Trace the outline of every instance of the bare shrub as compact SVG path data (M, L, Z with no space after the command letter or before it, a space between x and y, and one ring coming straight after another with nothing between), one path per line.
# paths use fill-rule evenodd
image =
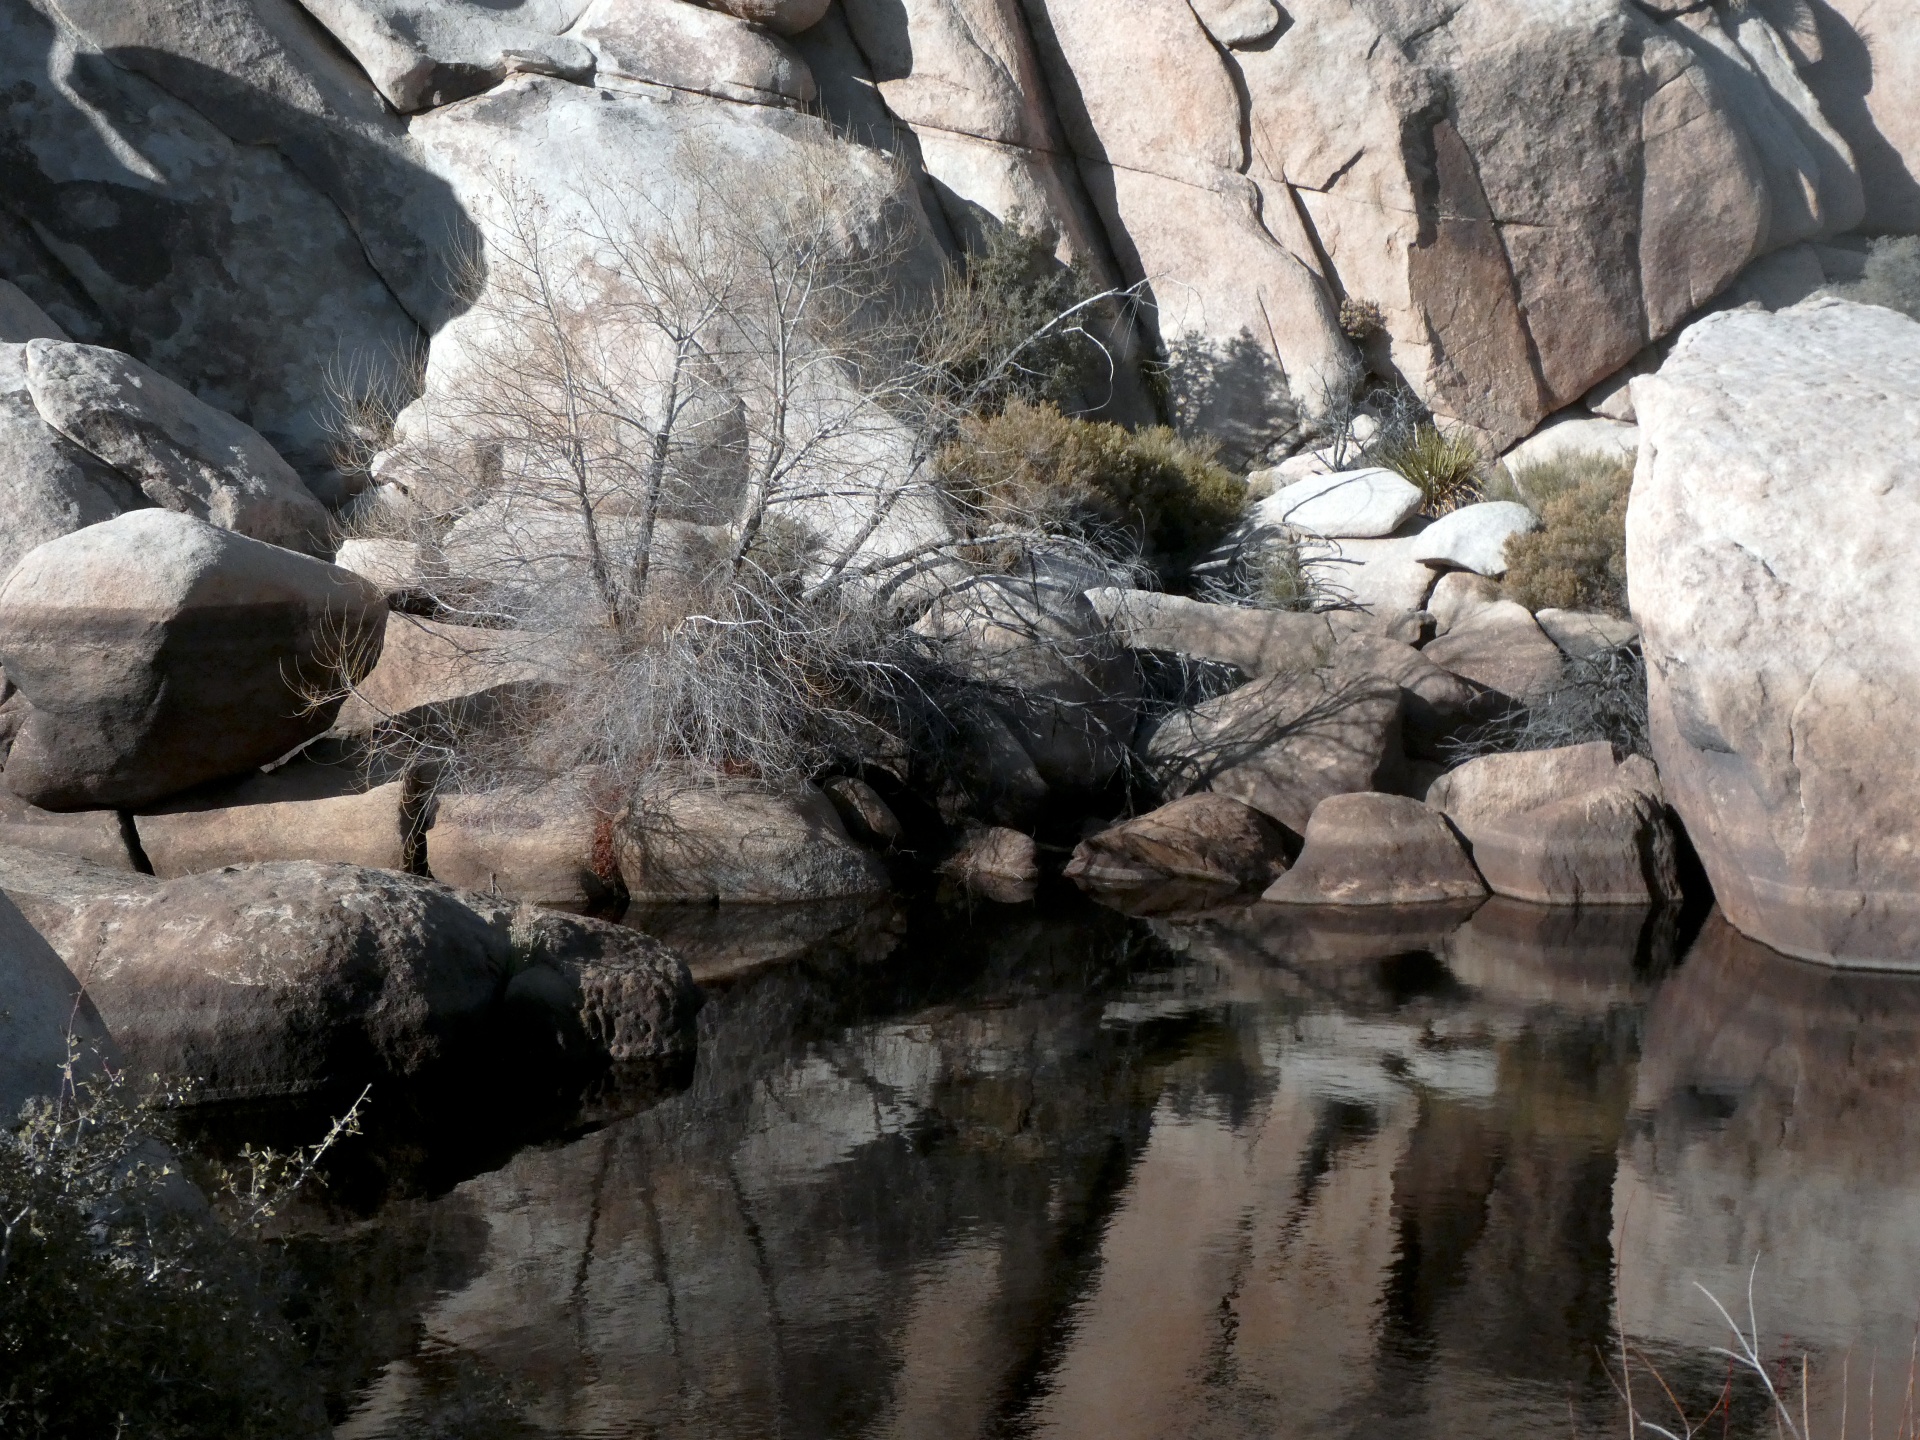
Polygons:
M1858 281L1833 287L1831 293L1860 303L1884 306L1920 321L1920 237L1906 236L1879 237L1870 242L1863 273Z
M1507 595L1532 610L1555 608L1599 610L1624 616L1628 609L1625 551L1625 519L1634 463L1622 456L1580 452L1519 468L1509 475L1514 494L1541 516L1541 529L1509 539L1507 549L1508 570L1503 584Z
M356 510L353 525L418 540L433 557L442 616L512 631L505 653L560 678L490 707L486 724L387 736L441 766L444 779L478 787L592 769L614 796L658 772L792 782L831 766L911 757L939 725L940 662L911 626L921 609L985 555L1070 548L1089 564L1105 564L1049 509L1012 503L960 512L932 477L931 456L981 405L1052 383L1069 368L1063 344L1098 346L1089 317L1121 296L1088 296L1043 317L1044 306L1064 297L1037 280L1018 317L990 313L994 267L1024 264L1019 243L938 291L917 291L900 275L915 238L894 175L880 174L827 142L796 142L774 185L729 155L688 141L687 185L664 197L608 184L567 211L505 179L483 266L470 269L470 307L445 365L373 467L387 483Z
M1484 754L1551 749L1605 739L1620 753L1651 755L1648 731L1646 666L1639 649L1629 646L1567 661L1555 686L1524 707L1516 708L1474 728L1447 746L1447 759L1455 763Z

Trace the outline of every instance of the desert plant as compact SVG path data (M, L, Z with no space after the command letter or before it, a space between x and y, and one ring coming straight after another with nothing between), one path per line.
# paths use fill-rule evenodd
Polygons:
M1477 444L1469 435L1445 433L1430 422L1418 424L1404 437L1385 436L1372 449L1372 461L1396 471L1421 491L1423 512L1437 516L1477 499L1484 461Z
M1831 293L1843 298L1893 309L1915 319L1920 319L1920 236L1878 237L1870 242L1862 276L1858 281L1833 287Z
M1508 481L1515 495L1535 510L1542 522L1538 530L1511 538L1507 547L1508 570L1503 584L1507 595L1534 610L1551 607L1627 613L1628 601L1625 556L1625 517L1633 470L1632 461L1622 456L1579 452L1514 469Z
M1350 339L1356 342L1363 342L1384 329L1385 323L1383 312L1377 303L1348 296L1341 301L1338 317L1341 330Z
M1128 431L1116 425L1067 417L1054 406L1014 400L999 414L962 421L958 434L936 455L935 470L944 490L984 529L1031 523L1047 531L1081 539L1124 561L1140 554L1174 568L1218 542L1237 520L1244 502L1245 486L1218 463L1206 443L1186 441L1164 426Z
M292 1156L247 1149L237 1165L201 1174L211 1207L184 1177L170 1145L169 1106L178 1096L157 1089L138 1095L123 1074L106 1070L78 1080L72 1064L60 1095L30 1102L12 1127L0 1131L0 1434L39 1437L130 1435L164 1437L325 1435L327 1424L298 1343L274 1304L267 1257L255 1232L311 1175L326 1149L357 1128L358 1103L320 1144Z

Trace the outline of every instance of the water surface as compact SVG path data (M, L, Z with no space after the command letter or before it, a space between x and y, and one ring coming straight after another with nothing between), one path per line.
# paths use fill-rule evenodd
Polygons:
M683 1087L627 1118L474 1163L480 1172L305 1216L289 1246L343 1436L1043 1437L1522 1436L1621 1433L1620 1336L1699 1410L1720 1390L1724 1329L1694 1282L1734 1299L1753 1265L1770 1354L1815 1354L1816 1408L1837 1398L1836 1365L1878 1366L1883 1434L1896 1425L1920 1278L1920 986L1887 977L1841 977L1772 956L1711 920L1679 961L1675 921L1612 910L1573 915L1495 901L1469 919L1298 916L1268 906L1189 921L1137 920L1057 897L1029 906L658 919L709 982L698 1061ZM1750 1386L1736 1394L1733 1433L1763 1428Z

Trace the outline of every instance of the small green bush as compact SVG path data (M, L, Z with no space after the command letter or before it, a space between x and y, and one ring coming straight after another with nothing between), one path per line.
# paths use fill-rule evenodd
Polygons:
M1421 491L1424 513L1440 515L1478 498L1484 460L1476 443L1465 435L1448 436L1431 423L1419 424L1406 436L1389 440L1375 451L1376 462L1399 473Z
M999 414L964 421L958 436L936 456L936 474L947 492L988 526L1011 520L1038 524L1051 531L1076 535L1120 556L1143 554L1162 564L1178 565L1217 543L1237 521L1245 501L1245 485L1218 463L1209 444L1184 439L1165 426L1129 431L1117 425L1067 417L1051 404L1034 404L1015 399Z
M1533 508L1543 521L1540 529L1508 540L1506 594L1532 611L1550 607L1626 613L1628 603L1625 558L1625 517L1634 464L1622 456L1577 453L1519 468L1508 479L1514 496Z

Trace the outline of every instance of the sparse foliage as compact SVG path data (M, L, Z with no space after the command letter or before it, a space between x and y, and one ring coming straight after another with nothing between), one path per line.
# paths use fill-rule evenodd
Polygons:
M1376 462L1397 472L1421 491L1423 512L1438 516L1478 499L1485 461L1476 442L1467 434L1448 434L1431 422L1417 424L1405 437L1384 436L1372 451Z
M1383 312L1377 303L1348 296L1341 301L1338 318L1341 330L1350 339L1358 343L1363 342L1384 329L1385 324Z
M1920 321L1920 236L1888 236L1871 240L1862 276L1858 281L1833 287L1831 294L1861 303L1883 306Z
M1448 747L1448 758L1457 763L1481 754L1544 750L1602 740L1610 742L1618 753L1652 754L1648 734L1646 667L1638 648L1625 647L1567 661L1555 686L1526 705L1479 725Z

